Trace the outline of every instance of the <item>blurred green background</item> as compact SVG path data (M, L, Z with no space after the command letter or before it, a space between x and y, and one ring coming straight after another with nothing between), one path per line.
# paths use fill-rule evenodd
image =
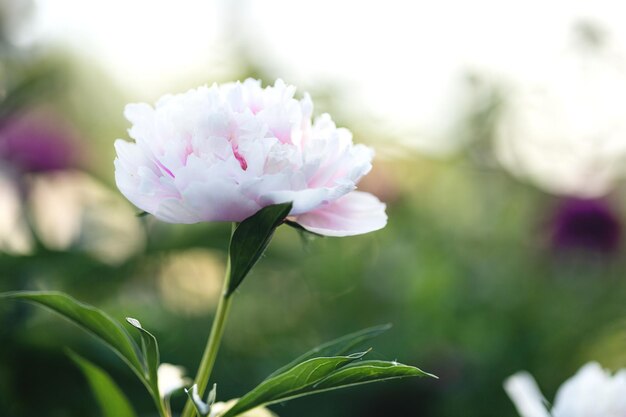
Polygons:
M388 203L389 226L379 232L359 237L305 239L292 229L280 227L266 255L238 291L213 378L219 385L219 399L237 398L278 367L321 342L379 323L394 323L391 331L373 342L373 358L395 359L439 375L439 380L400 380L323 394L271 407L281 417L480 416L515 416L515 410L502 389L502 380L520 369L531 371L550 400L559 385L586 361L595 360L612 369L626 366L626 292L623 232L626 190L617 173L599 193L573 187L558 193L535 175L523 175L497 155L510 92L487 74L468 70L462 79L469 105L454 115L454 128L447 131L455 150L437 156L411 144L411 138L380 126L378 116L349 111L351 89L334 80L304 82L316 104L316 113L330 112L340 126L351 128L357 141L377 148L375 167L360 186ZM0 92L0 290L55 289L97 306L117 318L136 317L159 338L163 361L182 365L193 375L208 334L219 291L230 224L169 225L142 216L116 190L113 177L114 139L127 137L122 106L137 99L96 63L68 49L28 45L15 41L13 34L38 5L34 3L15 15L10 2L2 2ZM0 302L0 416L99 416L85 380L64 351L69 347L109 371L145 417L155 414L149 397L122 362L87 334L49 312L25 303ZM231 60L208 77L177 79L178 92L200 84L256 77L269 84L282 75L281 69L250 52L249 40L241 39L229 44ZM595 25L573 31L586 39L583 55L602 48ZM555 152L567 163L572 150L567 143ZM609 154L617 168L621 162L618 145ZM180 409L185 399L180 393L173 397L174 409ZM582 177L590 184L594 180L592 171ZM616 136L616 144L626 143L626 136Z

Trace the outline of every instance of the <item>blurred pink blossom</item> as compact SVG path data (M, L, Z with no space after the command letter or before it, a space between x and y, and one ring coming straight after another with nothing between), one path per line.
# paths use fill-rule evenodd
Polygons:
M0 160L12 170L18 173L41 172L69 169L78 166L79 152L75 132L70 127L60 116L46 109L28 109L0 121Z

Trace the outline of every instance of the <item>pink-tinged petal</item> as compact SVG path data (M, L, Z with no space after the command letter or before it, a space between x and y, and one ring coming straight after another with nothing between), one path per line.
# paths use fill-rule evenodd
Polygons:
M242 194L236 184L230 180L214 179L195 182L189 185L182 193L184 199L185 205L198 215L200 221L227 221L240 222L257 212L261 207L253 200Z
M146 179L146 172L150 171L154 177L159 170L149 161L145 157L136 144L126 142L121 140L116 140L115 145L118 156L114 162L115 168L115 178L117 186L125 197L136 206L143 210L150 212L154 211L158 205L158 202L153 195L146 195L140 190L141 186L145 188ZM153 183L159 182L154 180Z
M320 188L305 189L296 191L277 191L265 193L260 200L262 206L282 203L291 201L293 203L293 207L291 211L291 215L296 216L309 212L316 211L318 208L325 209L324 202L336 200L356 189L353 184L347 183L332 188L328 187Z
M362 234L381 229L387 224L386 206L371 194L357 191L352 191L344 196L318 209L296 217L296 222L309 231L323 235L341 237Z

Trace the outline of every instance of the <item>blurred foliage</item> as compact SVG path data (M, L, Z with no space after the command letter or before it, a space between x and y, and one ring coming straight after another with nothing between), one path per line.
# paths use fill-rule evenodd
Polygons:
M363 186L388 202L389 225L379 233L351 238L314 238L303 241L296 229L280 227L265 256L238 290L213 378L219 385L220 401L240 396L274 370L320 342L375 324L392 323L395 327L379 340L371 358L392 358L437 374L439 378L382 383L298 400L272 408L282 417L378 417L382 415L414 416L515 416L514 409L501 387L504 378L524 368L540 381L547 398L552 398L557 387L585 361L594 359L611 368L626 366L626 318L623 244L615 253L599 253L583 249L562 251L550 245L550 220L560 200L522 183L495 167L489 156L490 124L500 96L475 78L469 79L486 99L466 121L463 151L446 160L431 160L405 147L392 153L403 157L381 158ZM230 224L169 225L148 216L137 219L129 205L127 211L112 214L111 222L136 222L142 243L133 253L113 263L81 248L81 236L63 248L49 248L34 227L35 245L27 254L0 254L0 290L59 289L114 314L116 318L137 317L159 340L163 360L195 371L208 333L225 258ZM63 351L68 347L109 372L143 416L153 415L150 398L118 358L72 325L47 312L22 303L4 302L0 304L0 415L8 417L53 416L64 417L93 415L95 403L80 373ZM46 80L46 94L30 94L30 99L51 105L75 125L88 152L79 169L121 200L113 184L113 139L126 136L122 110L127 99L98 70L63 54L3 59L3 97L36 74ZM331 87L322 87L317 112L338 110L341 124L354 129L357 140L394 148L394 143L381 143L378 133L359 128L360 121L333 107ZM268 81L276 77L248 62L242 62L241 78L252 73ZM610 198L619 217L623 219L626 197L623 189L616 189ZM173 397L173 409L181 409L186 397L182 393ZM31 217L25 192L23 213ZM11 110L5 101L1 112Z

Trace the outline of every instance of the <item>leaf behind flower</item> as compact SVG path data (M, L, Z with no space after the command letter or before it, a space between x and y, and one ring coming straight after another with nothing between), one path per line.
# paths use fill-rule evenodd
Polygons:
M289 202L264 207L255 214L241 222L235 230L231 240L229 250L230 272L230 279L227 296L231 294L235 291L264 252L267 247L276 228L281 225L290 212L293 204Z

